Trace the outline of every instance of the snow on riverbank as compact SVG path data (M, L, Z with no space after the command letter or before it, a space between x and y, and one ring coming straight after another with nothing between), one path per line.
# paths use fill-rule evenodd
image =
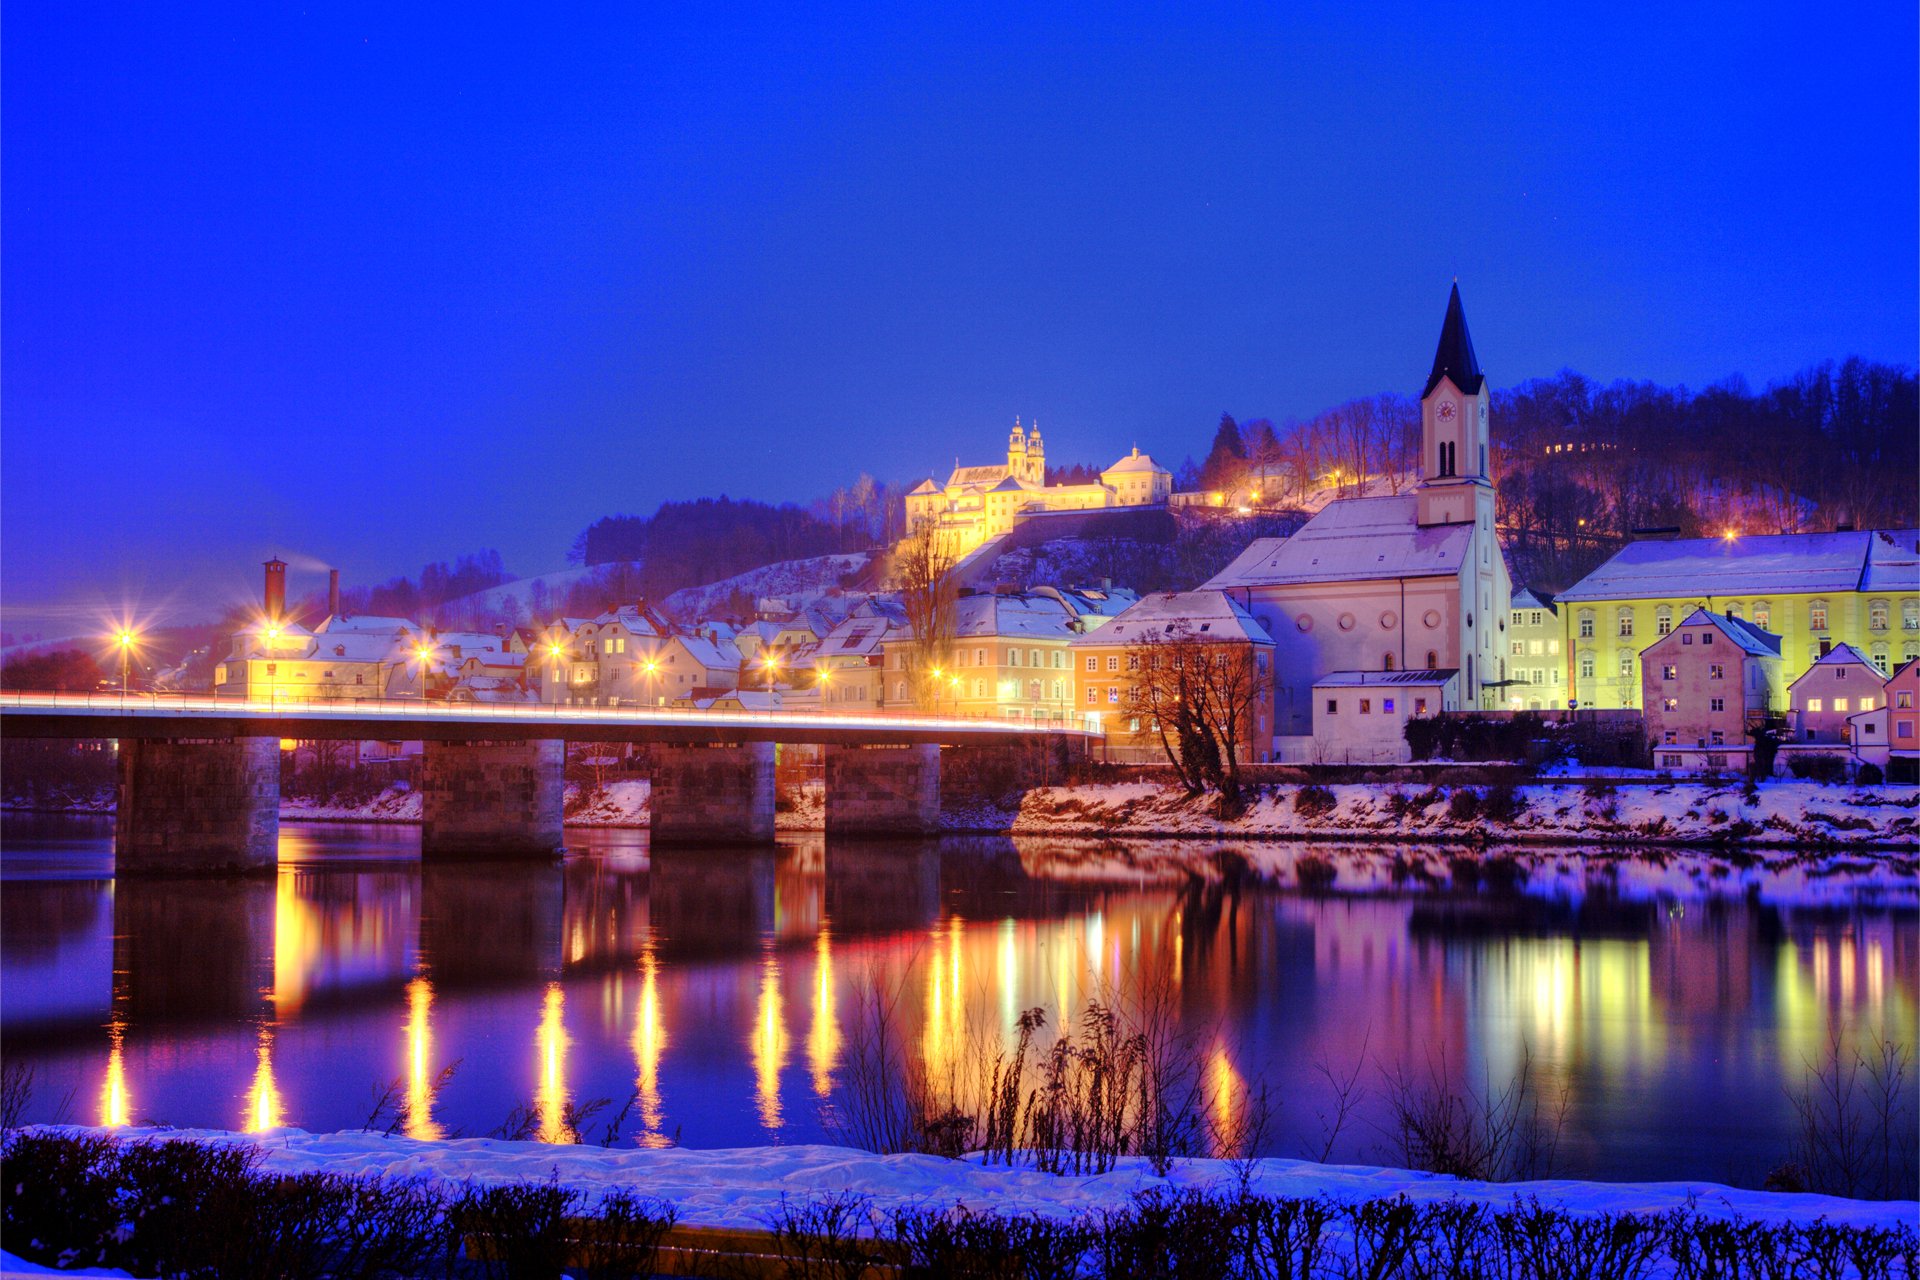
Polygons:
M1141 1158L1126 1158L1108 1175L1067 1177L924 1155L879 1156L847 1148L805 1145L706 1150L680 1148L616 1150L475 1138L428 1142L364 1132L315 1134L291 1128L252 1136L212 1130L67 1129L62 1132L164 1137L260 1146L265 1170L488 1182L557 1180L593 1194L621 1186L674 1203L683 1225L763 1229L782 1199L845 1192L867 1195L878 1209L964 1205L976 1209L1070 1216L1123 1207L1136 1192L1162 1186L1232 1191L1238 1171L1228 1162L1206 1159L1182 1160L1162 1179ZM1564 1180L1492 1185L1381 1167L1323 1165L1285 1158L1255 1161L1251 1190L1272 1197L1360 1200L1404 1194L1415 1201L1459 1199L1502 1206L1527 1195L1569 1211L1658 1213L1690 1206L1703 1214L1786 1222L1888 1227L1915 1222L1920 1202L1875 1202L1736 1189L1709 1182L1605 1183Z
M1244 814L1224 821L1213 814L1211 801L1190 801L1176 786L1142 782L1040 788L1027 792L1011 827L1015 834L1075 834L1375 838L1453 842L1679 844L1920 850L1920 791L1907 787L1851 788L1790 781L1765 784L1748 804L1744 783L1676 782L1647 785L1533 785L1514 788L1517 812L1497 818L1468 810L1455 794L1472 790L1475 810L1483 809L1489 788L1347 784L1309 789L1292 786L1260 787Z

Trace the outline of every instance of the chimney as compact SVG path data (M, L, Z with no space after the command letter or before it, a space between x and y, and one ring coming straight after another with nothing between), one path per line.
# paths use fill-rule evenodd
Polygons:
M285 612L287 563L276 557L264 563L264 596L265 614L270 621L277 623L284 619Z
M341 614L340 581L340 573L337 568L329 570L328 601L328 617L339 618Z

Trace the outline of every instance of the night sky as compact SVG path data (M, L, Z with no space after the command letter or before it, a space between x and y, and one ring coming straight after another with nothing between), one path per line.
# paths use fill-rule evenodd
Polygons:
M585 19L535 7L397 15L394 6L88 6L9 2L1 42L0 595L9 629L83 627L104 608L201 617L257 591L258 562L273 553L365 583L487 545L523 575L561 567L569 541L593 517L706 494L807 501L864 471L902 481L997 456L1016 413L1043 426L1051 461L1107 463L1136 443L1171 466L1204 449L1220 411L1285 420L1355 395L1419 389L1456 274L1483 364L1500 387L1560 370L1700 385L1739 371L1758 384L1847 353L1911 364L1920 336L1914 5L1295 6L908 13L893 4L819 20L717 6L625 6Z

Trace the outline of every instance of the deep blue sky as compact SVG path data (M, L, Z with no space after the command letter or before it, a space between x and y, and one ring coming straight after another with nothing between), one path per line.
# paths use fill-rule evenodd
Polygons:
M593 517L703 493L804 501L864 471L904 480L998 454L1014 415L1040 419L1054 460L1106 462L1134 443L1170 462L1202 449L1220 411L1287 418L1357 394L1420 388L1453 275L1459 276L1482 363L1499 386L1573 366L1591 375L1705 383L1737 371L1760 383L1850 352L1911 364L1920 336L1914 5L1745 5L1171 7L1166 11L847 8L827 20L716 6L625 6L587 19L536 6L395 14L408 6L6 4L1 55L0 567L11 628L59 603L205 611L257 591L257 562L273 552L365 582L490 544L521 574L559 567L570 539Z

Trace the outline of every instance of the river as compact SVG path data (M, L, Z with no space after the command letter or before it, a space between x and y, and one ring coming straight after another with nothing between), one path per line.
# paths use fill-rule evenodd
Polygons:
M1756 1186L1789 1152L1793 1091L1830 1043L1915 1042L1920 916L1911 896L1788 875L1720 893L1726 865L1668 851L1641 869L1566 851L1545 855L1560 871L1450 883L1396 869L1369 888L1308 893L1271 886L1257 869L1303 851L1271 845L1220 856L1218 843L1125 847L1039 838L845 844L798 836L768 850L649 851L645 831L569 831L574 850L559 866L421 866L412 828L285 823L277 876L249 881L115 881L111 819L11 816L0 822L0 1050L34 1072L26 1119L318 1131L373 1123L417 1137L519 1135L706 1147L827 1141L844 1132L845 1092L877 1001L921 1061L960 1068L1029 1008L1043 1008L1050 1029L1102 997L1168 1009L1196 1065L1201 1144L1238 1132L1264 1085L1263 1153L1396 1163L1391 1081L1496 1095L1524 1074L1558 1174L1613 1179L1703 1178ZM1356 854L1404 869L1404 849Z

